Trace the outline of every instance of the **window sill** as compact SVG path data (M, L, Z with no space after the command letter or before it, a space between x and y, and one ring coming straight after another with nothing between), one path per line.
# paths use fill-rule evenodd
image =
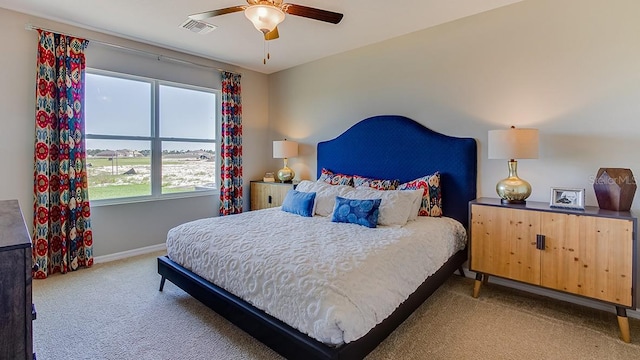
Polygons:
M149 196L125 198L111 199L106 199L90 201L90 207L100 207L116 205L123 205L137 203L155 202L160 201L181 199L199 197L218 196L220 191L216 190L199 191L195 192L171 194L167 194L159 196Z

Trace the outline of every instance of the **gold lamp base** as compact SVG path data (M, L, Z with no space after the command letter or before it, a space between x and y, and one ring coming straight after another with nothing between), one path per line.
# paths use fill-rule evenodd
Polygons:
M285 166L285 167L279 170L278 169L277 175L278 179L282 182L290 182L294 179L295 175L295 172L291 169L290 168Z
M500 198L502 203L515 204L524 204L531 193L531 185L526 181L517 176L517 161L512 159L508 162L509 172L509 177L503 179L496 184L496 191Z
M288 166L288 159L284 157L284 167L277 172L277 176L280 181L281 182L285 183L286 182L292 182L295 176L295 172L290 168Z

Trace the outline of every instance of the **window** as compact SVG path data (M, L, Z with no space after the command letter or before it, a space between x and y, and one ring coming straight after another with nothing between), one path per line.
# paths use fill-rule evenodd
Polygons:
M219 90L210 89L103 71L88 69L86 75L85 100L85 123L89 193L90 200L107 202L122 201L135 201L143 199L166 197L181 197L194 194L211 193L216 189L217 159L216 142L219 114Z

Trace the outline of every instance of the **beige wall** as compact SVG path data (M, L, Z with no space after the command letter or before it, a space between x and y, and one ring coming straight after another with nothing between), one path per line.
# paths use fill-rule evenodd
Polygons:
M290 165L302 178L315 178L315 146L317 142L334 137L362 118L379 114L398 114L410 117L433 129L450 135L475 137L479 142L479 195L495 197L495 183L507 175L506 160L487 160L487 131L511 126L539 128L541 140L540 159L519 161L519 175L533 185L532 200L549 201L551 187L585 187L588 205L597 205L591 182L599 167L627 167L640 175L640 46L638 42L640 2L633 0L525 0L525 1L356 50L334 56L272 75L269 79L271 136L299 140L303 145L303 156L290 160ZM633 208L640 207L637 193Z
M6 10L0 8L0 39L6 46L6 50L0 58L0 67L3 71L3 81L0 85L0 103L2 107L0 139L0 167L4 173L0 186L0 199L18 199L29 228L32 224L34 117L35 82L35 69L37 42L37 32L25 30L25 25L30 24L88 38L195 62L213 67L241 72L243 89L244 169L246 179L261 177L261 166L263 149L269 147L268 126L268 99L265 95L268 88L268 76L259 73L134 42ZM165 243L167 230L182 222L215 215L218 210L218 199L212 195L193 198L108 206L92 206L92 224L94 232L94 255L102 256ZM134 53L120 51L90 42L87 52L87 66L209 87L220 88L220 74L215 70L192 67L159 61L155 58ZM248 191L245 195L245 205L248 210Z
M587 189L587 204L596 205L590 181L599 167L628 167L639 173L640 127L640 47L637 42L640 26L634 17L640 12L640 2L633 0L526 0L519 3L331 57L269 76L10 11L0 9L0 37L11 50L0 57L0 67L5 70L0 92L3 114L1 118L0 145L0 165L6 171L0 186L0 199L18 199L28 223L32 221L33 111L36 32L24 30L27 23L74 34L243 72L244 181L261 178L264 172L277 170L283 163L270 157L271 141L285 137L301 141L301 156L289 161L301 178L315 178L315 147L317 142L334 137L362 118L379 114L398 114L410 117L433 129L450 135L475 137L479 143L479 196L494 196L494 184L507 174L505 160L486 160L486 131L513 125L540 128L542 146L539 160L520 160L519 174L533 184L532 200L548 201L550 186L583 187ZM168 227L183 221L213 215L217 208L217 199L210 197L93 208L93 223L96 234L95 254L99 256L163 243ZM139 74L154 69L169 75L168 80L218 82L215 72L202 75L202 69L167 70L166 64L156 64L148 68L130 60L131 54L106 55L103 48L90 45L88 65ZM633 209L640 207L637 194Z
M539 128L541 142L540 159L519 161L519 175L533 185L531 200L549 202L551 187L569 187L586 188L586 205L597 205L592 185L593 178L600 167L625 167L640 175L640 20L640 0L526 0L525 1L321 60L271 75L269 81L271 138L285 137L301 142L302 156L290 160L290 166L303 178L316 178L315 146L320 141L333 138L361 119L378 114L398 114L410 117L430 128L451 135L477 138L479 145L479 196L496 197L495 184L507 175L506 160L487 160L487 131L511 126ZM640 215L640 191L637 191L632 209Z

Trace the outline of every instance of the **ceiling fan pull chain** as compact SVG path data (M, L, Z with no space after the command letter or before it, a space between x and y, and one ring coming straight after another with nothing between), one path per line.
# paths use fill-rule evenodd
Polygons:
M264 40L263 45L264 56L263 57L263 64L266 65L267 60L269 60L270 59L269 44L267 40Z

